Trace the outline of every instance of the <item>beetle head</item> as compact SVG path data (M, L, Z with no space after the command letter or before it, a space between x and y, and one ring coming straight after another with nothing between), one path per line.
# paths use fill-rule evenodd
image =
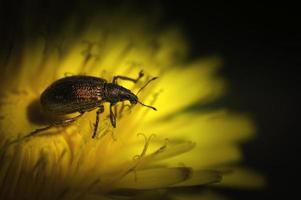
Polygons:
M152 109L156 111L157 109L156 108L152 106L146 105L138 100L138 97L134 94L132 92L130 96L129 94L129 99L128 99L132 105L134 105L138 103L144 106Z
M107 93L106 96L106 100L111 103L114 104L118 102L127 100L133 105L137 104L138 103L146 107L150 108L154 110L158 110L156 108L145 104L139 101L137 95L136 95L129 90L121 86L116 84L109 83L106 85L106 89ZM145 86L142 88L143 89Z
M119 96L120 100L124 101L125 100L131 101L129 102L133 105L134 105L138 103L146 107L150 108L154 110L158 110L156 108L148 105L143 104L145 103L140 102L137 96L138 95L136 95L129 90L120 86L122 89L119 89Z
M134 105L138 103L138 98L135 94L131 93L129 93L128 98L128 99L132 105Z
M146 107L150 108L154 110L158 110L156 108L148 105L146 105L138 100L138 99L137 95L133 94L131 91L126 89L126 93L125 91L123 94L125 100L129 100L132 105L134 105L138 103Z

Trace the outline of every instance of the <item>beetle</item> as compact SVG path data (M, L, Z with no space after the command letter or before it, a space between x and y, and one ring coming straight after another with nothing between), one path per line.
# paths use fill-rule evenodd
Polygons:
M117 83L117 79L130 81L135 83L145 75L140 71L139 76L135 79L124 76L114 76L111 83L102 78L84 75L76 75L62 78L54 82L47 88L43 92L40 97L41 109L47 114L60 116L75 113L79 113L79 115L74 117L65 119L43 128L37 129L29 134L28 136L32 136L39 132L52 128L54 126L62 126L73 122L80 118L85 113L97 109L96 116L92 138L95 138L99 123L99 115L104 112L104 108L103 104L107 102L110 103L110 121L112 126L116 129L116 113L114 113L112 108L116 103L128 100L132 106L138 103L154 110L158 110L156 108L142 103L138 99L137 94L151 82L158 77L151 78L135 95L133 92Z

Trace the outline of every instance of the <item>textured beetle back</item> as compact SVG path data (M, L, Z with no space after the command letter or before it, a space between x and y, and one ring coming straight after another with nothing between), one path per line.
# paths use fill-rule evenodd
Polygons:
M46 111L55 114L68 114L76 112L84 112L95 108L103 102L102 98L104 93L104 85L106 82L106 80L100 78L89 76L73 76L64 78L58 80L52 84L42 93L41 98L41 104Z

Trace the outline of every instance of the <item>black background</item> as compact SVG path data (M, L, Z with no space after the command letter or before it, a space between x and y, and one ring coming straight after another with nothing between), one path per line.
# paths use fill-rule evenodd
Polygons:
M225 104L236 110L248 112L253 116L258 126L258 138L244 145L243 149L245 156L245 164L254 168L266 175L268 184L265 189L258 191L221 190L235 199L266 199L278 197L290 198L298 188L295 183L298 179L297 152L299 130L297 126L297 113L298 107L297 96L299 91L297 87L299 77L298 68L301 64L300 53L300 33L296 32L300 24L297 6L287 3L259 3L243 1L238 4L221 3L216 1L210 2L171 1L137 3L132 1L125 2L137 6L137 15L145 13L153 8L160 7L164 14L161 23L174 24L181 26L190 43L192 58L209 55L219 55L224 59L225 65L221 72L228 80L230 84L230 92ZM13 1L1 2L0 22L1 56L8 51L11 43L16 40L22 32L22 24L26 15L33 15L36 19L37 29L49 25L55 33L55 27L60 27L66 17L79 11L88 13L97 10L97 6L123 4L125 3L121 1L112 3L95 3L100 1L85 3L71 2L41 1L44 3ZM94 8L94 10L84 10L89 9Z
M298 69L301 65L300 52L300 34L297 30L300 25L300 13L289 2L276 4L275 2L267 4L243 1L239 4L233 4L214 2L209 4L203 3L195 4L186 2L168 3L164 4L166 10L171 21L176 20L181 23L190 39L193 48L192 53L196 56L215 54L221 55L226 62L222 72L230 82L230 93L226 104L237 110L246 111L252 114L258 126L258 138L244 145L245 163L261 171L267 176L268 186L263 191L224 191L236 199L249 199L292 198L297 190L298 175L299 170L297 156L298 136L300 132L297 126L297 113L299 109L297 97L299 90L297 86L300 79Z

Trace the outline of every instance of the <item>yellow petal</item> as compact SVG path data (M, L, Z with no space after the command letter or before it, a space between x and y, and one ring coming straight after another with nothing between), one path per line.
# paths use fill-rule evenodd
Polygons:
M124 177L121 181L117 183L116 187L118 188L137 189L147 189L164 188L169 186L183 181L190 177L192 171L188 168L183 167L179 167L177 168L162 168L136 171L131 173Z
M244 168L236 167L228 167L231 171L228 173L224 175L223 179L224 180L215 186L223 186L237 188L254 188L252 189L259 188L257 189L263 188L266 184L266 182L263 176L252 170Z
M209 147L203 147L198 145L188 153L180 155L181 156L174 157L163 161L163 163L169 164L173 163L177 163L192 167L194 169L201 169L213 167L231 163L236 162L241 159L241 155L240 148L234 145L213 146Z
M209 184L216 183L220 182L222 179L222 173L218 171L210 170L199 170L197 171L193 171L193 172L190 179L187 180L178 184L171 186L174 187L181 187L192 186Z
M223 196L218 194L217 192L209 191L204 191L196 194L176 192L175 194L169 195L171 196L171 200L226 200L227 198Z
M169 120L168 119L159 121L157 126L152 126L150 122L142 131L146 131L151 129L156 135L160 135L166 138L175 138L179 137L183 139L190 140L195 142L199 145L207 146L218 145L243 141L249 139L254 135L255 130L255 126L254 124L247 115L232 113L226 110L219 110L214 112L204 113L199 113L197 112L180 114L174 117Z
M178 156L184 153L186 153L190 151L195 147L195 143L188 141L183 141L178 144L169 144L169 142L166 146L162 146L161 149L157 150L159 152L155 152L154 155L154 161L156 160L160 160L167 159L173 157Z
M147 120L153 120L176 112L187 107L188 106L201 101L206 102L218 97L223 93L225 89L224 85L225 85L224 81L218 78L216 74L219 63L219 59L214 58L206 60L200 60L195 62L190 65L184 67L174 68L168 72L158 79L158 84L162 87L157 89L161 91L158 95L159 98L155 101L154 105L158 108L159 115L153 112L149 112L147 116ZM149 99L153 98L151 95Z

